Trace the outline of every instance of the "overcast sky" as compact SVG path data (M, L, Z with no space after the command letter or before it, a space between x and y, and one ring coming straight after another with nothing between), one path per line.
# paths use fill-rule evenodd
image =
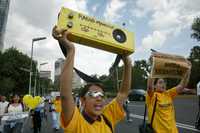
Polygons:
M48 64L40 68L43 70L49 70L54 71L54 63L57 58L64 57L62 54L57 42L51 36L51 31L57 20L57 15L62 6L67 7L72 9L89 15L94 16L98 19L119 25L126 23L125 28L135 33L135 39L136 48L135 53L130 57L133 60L147 59L150 55L150 49L152 48L164 52L182 55L186 57L188 56L192 47L199 44L194 40L190 38L191 30L191 25L195 17L200 15L200 0L122 0L11 0L7 26L4 49L14 46L15 47L24 53L30 56L32 38L45 36L48 39L41 41L35 42L34 47L34 60L40 61L38 63L48 62ZM76 49L75 66L81 70L89 74L108 74L108 70L115 58L115 54L110 53L76 44Z

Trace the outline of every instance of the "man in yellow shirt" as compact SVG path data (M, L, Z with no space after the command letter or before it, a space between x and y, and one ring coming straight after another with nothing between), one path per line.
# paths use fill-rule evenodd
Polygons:
M189 68L187 72L185 75L177 86L172 88L173 89L166 90L166 84L164 80L165 79L160 78L156 79L155 80L150 78L148 79L147 88L146 102L148 110L148 114L149 122L150 122L152 118L153 110L156 99L157 97L157 100L154 118L153 121L153 129L154 129L156 133L178 133L178 130L176 126L175 113L173 102L174 98L180 93L184 92L188 92L192 91L186 88L185 88L188 82L190 75L190 70Z
M58 40L60 45L66 48L67 53L65 62L63 70L60 79L60 85L61 91L60 89L61 99L61 124L64 129L65 133L112 133L116 124L124 118L123 103L127 98L131 83L131 71L132 67L130 58L126 56L121 56L124 63L124 67L123 80L120 88L116 98L109 103L109 104L105 106L105 103L103 87L99 84L94 84L94 83L86 85L83 90L81 94L81 105L83 106L83 110L81 113L76 106L72 94L72 80L74 63L75 49L74 44L67 39L67 35L71 33L63 30L60 30L56 27L54 27L53 32L53 37Z

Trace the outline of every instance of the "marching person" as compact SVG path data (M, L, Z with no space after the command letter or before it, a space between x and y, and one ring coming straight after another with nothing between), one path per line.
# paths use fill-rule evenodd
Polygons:
M11 114L16 114L24 112L24 106L22 102L21 103L19 95L16 94L12 96L11 101L8 105L6 109L6 113L10 114L13 115ZM22 131L23 123L21 122L18 122L14 123L9 124L11 125L6 125L5 127L5 131L3 132L8 133L21 133Z
M3 116L6 111L6 109L9 103L10 102L6 101L6 97L5 96L1 96L0 99L0 121L2 116Z
M198 103L198 112L195 124L195 128L199 130L200 130L200 80L197 84L197 89Z
M24 106L22 102L21 103L19 95L16 94L11 97L11 101L8 105L6 109L6 112L9 113L19 113L24 112Z
M154 130L155 130L155 133L178 133L178 130L176 126L175 113L173 102L174 98L180 93L184 92L185 93L189 93L192 91L189 89L185 88L189 80L190 74L191 69L188 69L185 75L182 79L178 85L172 88L167 90L166 88L166 84L165 80L161 78L155 79L148 78L147 89L146 102L148 110L148 115L149 121L151 121L151 117L153 113L154 104L156 103L155 108L155 113L153 123L152 125ZM188 62L189 65L191 66L192 65ZM155 102L156 100L157 98L157 102Z
M58 131L60 128L60 119L61 105L60 96L56 96L56 98L53 102L52 107L52 111L51 109L52 113L52 124L54 131Z
M133 121L130 117L130 112L128 103L129 105L130 101L128 99L124 102L123 107L126 113L126 118L127 122L131 122L130 123Z
M1 131L3 127L2 122L1 124L1 120L3 116L6 111L7 105L8 107L9 102L6 101L6 97L5 96L1 96L0 94L0 130L1 128L0 133L1 133Z
M117 123L124 118L125 114L123 108L123 104L127 98L131 83L131 71L132 67L130 58L126 56L123 56L124 68L123 79L121 87L116 97L110 103L105 106L105 97L104 88L101 84L97 83L92 83L85 86L81 92L81 103L83 107L83 111L81 113L78 108L75 104L72 94L72 82L74 62L75 52L75 48L74 44L67 39L68 34L71 34L65 30L60 30L56 27L54 27L53 32L53 37L58 40L59 44L65 47L67 51L66 59L60 80L60 89L62 110L61 111L61 124L64 129L65 133L110 133L114 132L114 129Z

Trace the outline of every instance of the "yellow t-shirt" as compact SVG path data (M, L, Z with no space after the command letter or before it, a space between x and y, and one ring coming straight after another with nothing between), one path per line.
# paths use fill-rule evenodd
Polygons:
M55 111L59 113L61 112L61 100L55 100L53 103L55 107Z
M173 100L176 95L178 94L175 87L173 88L168 90L162 93L155 92L151 97L147 94L146 97L146 102L148 110L148 114L149 122L151 121L152 114L156 96L157 94L157 98L156 111L154 117L153 123L153 127L156 132L157 133L178 133L178 130L176 126L175 116L175 112L173 104Z
M86 121L82 115L77 107L75 107L75 111L74 111L72 119L66 127L64 127L63 120L64 119L62 115L61 116L61 125L63 128L65 133L111 133L111 131L109 127L104 120L102 116L100 121L95 121L95 122L91 124ZM116 99L114 99L107 105L105 107L103 111L104 116L109 120L112 125L113 131L114 129L114 128L117 123L118 122L124 118L125 114L125 113L122 108L117 102Z

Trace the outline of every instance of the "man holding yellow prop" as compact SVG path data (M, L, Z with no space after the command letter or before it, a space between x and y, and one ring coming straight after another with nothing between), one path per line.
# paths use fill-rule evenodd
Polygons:
M191 68L191 63L188 61L186 61L188 66L186 67L188 68L184 74L184 75L182 78L182 79L178 85L172 88L167 90L166 87L166 83L164 79L162 78L153 78L149 77L147 85L146 106L147 104L149 122L150 122L152 118L153 120L152 126L155 132L156 133L178 133L178 130L176 126L175 113L173 102L174 98L180 93L185 92L190 92L190 90L186 88L185 88L189 80ZM153 119L152 116L154 108L154 104L155 106L155 113ZM164 77L166 75L160 75ZM155 69L154 67L151 69ZM155 56L154 54L153 57ZM153 76L155 75L150 75Z
M67 35L71 33L63 30L58 30L57 27L54 27L53 32L53 37L58 40L59 43L66 48L67 52L66 58L63 70L61 76L60 80L60 84L61 106L62 106L61 113L61 124L64 129L65 133L110 133L114 132L115 125L124 118L125 114L123 108L123 103L127 98L131 83L131 71L132 67L130 58L126 56L123 56L122 59L124 63L124 67L123 80L120 88L116 98L109 103L109 104L105 106L105 97L102 85L95 83L90 84L86 85L82 91L81 96L81 103L83 107L83 111L81 113L76 106L72 94L72 80L74 63L75 49L74 44L67 39Z

